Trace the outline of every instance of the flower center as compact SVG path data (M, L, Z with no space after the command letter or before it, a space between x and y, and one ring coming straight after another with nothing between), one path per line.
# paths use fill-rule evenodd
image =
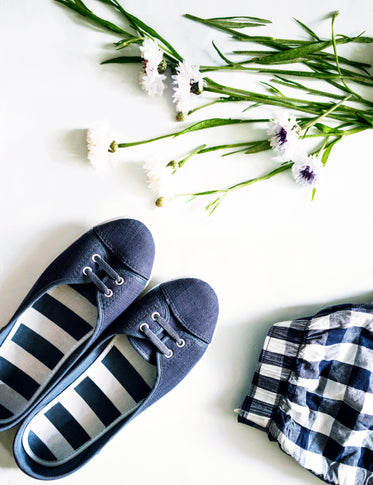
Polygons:
M287 132L285 128L284 127L280 127L282 128L278 131L277 136L281 145L287 142Z
M307 166L300 170L300 173L303 179L310 183L314 181L316 177L315 172L312 170L310 166Z

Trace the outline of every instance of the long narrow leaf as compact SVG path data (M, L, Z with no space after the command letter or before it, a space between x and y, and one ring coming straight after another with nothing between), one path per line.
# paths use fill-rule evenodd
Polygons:
M101 62L102 65L107 64L118 64L137 63L141 63L143 59L139 56L120 56L110 59Z

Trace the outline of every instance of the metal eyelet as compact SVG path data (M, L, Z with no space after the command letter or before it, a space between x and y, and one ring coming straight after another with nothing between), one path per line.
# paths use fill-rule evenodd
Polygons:
M149 325L146 323L141 323L139 327L140 331L142 332L146 331L143 329L149 329Z
M182 348L185 346L185 340L183 339L181 339L179 343L177 341L176 343L177 347Z
M97 262L97 258L101 259L101 256L98 254L94 254L94 256L93 254L91 258L92 260L92 261L96 263Z
M113 292L110 288L108 292L109 293L104 293L105 297L109 298L113 296Z
M92 268L88 266L87 266L83 268L82 272L86 277L87 275L87 271L91 271L92 273Z
M173 352L170 348L169 350L169 353L168 354L164 354L164 357L168 359L169 359L173 356Z
M120 276L118 280L115 280L115 284L119 286L123 284L124 283L124 279L121 277Z
M157 320L157 317L161 317L160 316L159 312L153 312L151 316L152 320L155 321Z

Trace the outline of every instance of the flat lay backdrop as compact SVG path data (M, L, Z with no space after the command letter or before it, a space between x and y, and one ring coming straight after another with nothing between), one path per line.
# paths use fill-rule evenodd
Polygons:
M287 485L321 483L267 440L266 434L237 423L233 409L241 404L250 382L266 332L274 322L309 315L331 303L373 301L372 134L367 132L345 140L336 148L325 169L323 183L314 200L286 174L228 196L211 218L205 215L202 201L182 202L158 210L144 180L143 162L152 158L168 161L205 142L211 144L250 139L250 128L244 126L222 128L153 145L119 151L111 170L96 173L86 160L85 129L97 120L108 120L118 141L129 141L159 135L177 128L169 92L161 98L148 98L137 85L139 66L99 66L99 62L112 55L111 43L118 38L90 28L70 12L51 0L0 0L0 194L1 226L0 249L0 326L7 322L32 284L49 262L79 235L98 222L122 216L138 218L150 227L156 242L156 258L150 286L181 276L195 276L209 281L220 297L221 313L214 341L203 359L182 384L127 427L94 460L77 473L60 481L65 485L176 483L180 485L248 483ZM337 32L357 34L365 29L372 35L373 3L369 0L277 1L217 0L126 0L125 7L161 32L187 59L202 64L218 62L211 49L211 39L228 48L228 38L219 33L181 18L187 12L203 17L249 15L273 19L274 25L266 29L285 37L303 35L290 17L306 21L324 35L329 35L330 23L324 16L338 8ZM185 168L184 182L190 189L218 187L263 173L274 166L268 153L222 159L216 154L191 160ZM0 434L0 485L27 484L37 482L18 471L10 451L14 430ZM201 116L240 116L243 106L209 108ZM353 55L373 62L373 47L354 46ZM228 83L231 78L223 74L214 78Z

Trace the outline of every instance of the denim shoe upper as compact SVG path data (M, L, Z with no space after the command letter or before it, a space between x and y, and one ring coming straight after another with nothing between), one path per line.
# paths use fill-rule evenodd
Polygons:
M81 467L99 451L123 427L176 386L189 372L203 355L212 337L218 317L218 302L216 294L208 284L196 279L186 278L165 283L155 288L135 303L110 326L65 378L53 389L26 420L21 427L15 439L14 448L15 457L21 469L31 476L43 479L60 478L69 474ZM39 456L46 456L44 444L34 438L38 433L38 420L43 413L53 413L52 421L57 419L54 410L61 409L61 403L65 403L71 389L77 390L90 374L89 382L93 381L97 384L100 380L93 370L95 366L107 376L103 382L101 391L108 397L115 400L114 391L107 387L108 373L107 362L111 346L122 337L128 339L129 345L146 364L155 367L156 371L153 384L148 393L131 412L120 417L103 431L69 458L53 462L46 466L38 459L34 459L26 447L30 446ZM126 364L121 370L117 365L113 371L124 386L130 385L131 377ZM56 427L61 428L61 422L56 422ZM94 411L101 416L103 410ZM52 436L51 443L55 442ZM33 434L29 435L32 428Z
M144 288L149 277L154 257L154 241L149 231L141 222L130 219L122 219L97 226L83 235L55 259L42 274L30 291L7 326L0 333L0 430L9 428L21 420L42 398L62 377L82 354L135 299Z

